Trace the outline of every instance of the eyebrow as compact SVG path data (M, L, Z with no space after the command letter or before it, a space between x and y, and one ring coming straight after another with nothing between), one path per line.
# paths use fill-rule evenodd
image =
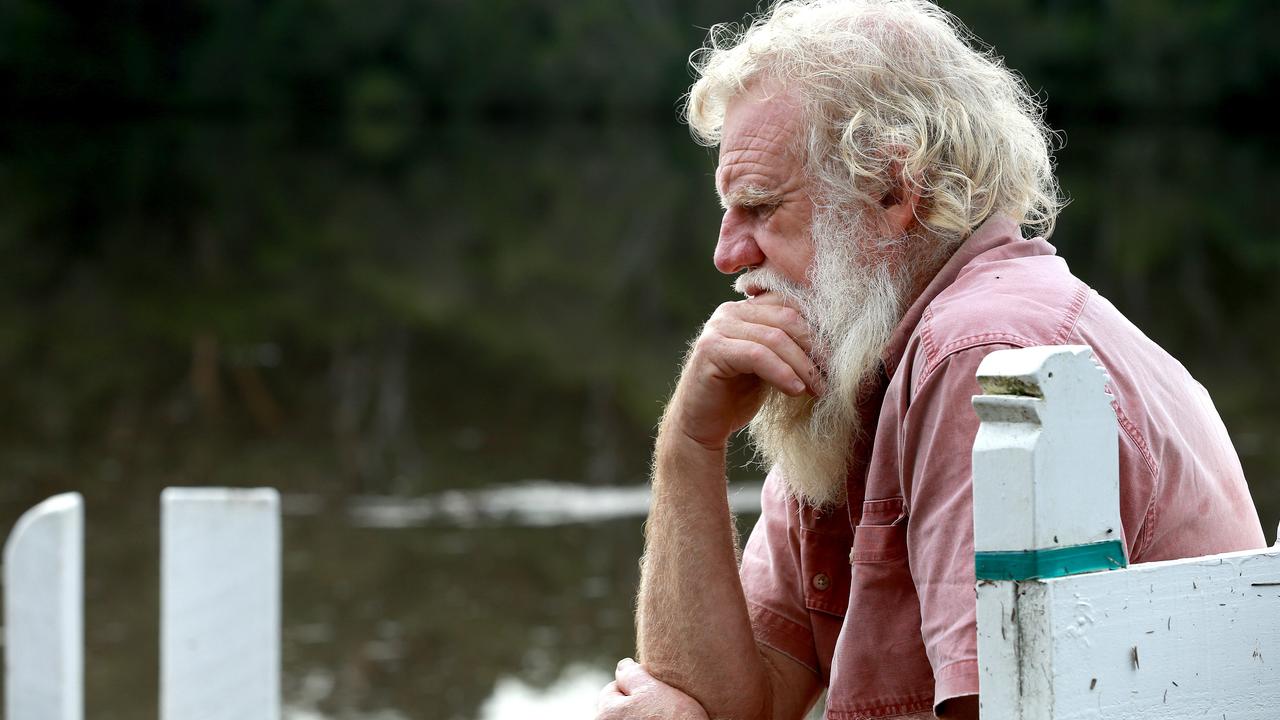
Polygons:
M781 201L781 196L778 192L753 184L745 184L737 187L727 193L720 194L720 201L723 208L728 209L732 207L744 207L748 208L775 205Z

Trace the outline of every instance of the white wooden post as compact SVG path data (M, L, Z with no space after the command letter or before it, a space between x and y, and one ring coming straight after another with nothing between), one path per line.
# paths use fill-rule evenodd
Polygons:
M281 553L279 495L274 489L166 488L162 494L161 720L277 720L280 715L280 587Z
M977 371L984 394L973 399L982 423L975 442L973 467L981 712L983 719L1054 720L1101 718L1124 720L1200 717L1258 720L1280 718L1280 547L1097 571L1125 566L1123 548L1114 547L1119 536L1118 449L1114 413L1103 390L1105 378L1087 348L1066 346L994 352Z
M4 547L5 717L11 720L81 720L83 716L83 501L78 493L65 493L50 498L23 514L10 534Z
M978 579L978 625L981 698L984 718L1049 718L1044 702L1052 700L1050 679L1042 671L1047 665L1046 646L1030 637L1043 629L1035 622L1019 622L1021 615L1040 613L1036 600L1019 581L1125 565L1125 553L1120 537L1116 420L1104 387L1106 379L1086 346L1065 346L996 351L985 358L978 369L978 381L985 394L974 397L974 406L982 422L974 443L973 464L975 563Z

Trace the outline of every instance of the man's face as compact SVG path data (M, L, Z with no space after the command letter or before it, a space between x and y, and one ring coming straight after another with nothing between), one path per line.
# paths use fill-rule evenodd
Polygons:
M801 117L793 101L783 94L767 100L749 93L728 106L723 132L716 186L727 206L715 254L716 268L728 274L751 268L738 277L735 287L746 295L776 292L807 319L812 333L813 358L825 370L828 390L818 397L791 397L771 388L748 429L753 443L763 460L781 471L781 480L791 493L817 506L839 503L843 499L847 452L860 423L855 397L878 367L879 357L902 313L902 283L889 259L878 248L894 244L878 210L856 209L825 201L818 208L810 198L802 164L793 154Z
M729 104L725 114L716 179L716 186L725 209L714 257L716 268L728 275L746 268L764 268L779 274L798 286L807 286L809 269L815 253L810 234L813 207L804 178L803 168L794 151L800 125L798 108L787 94L781 92L766 100L761 93L746 93ZM753 296L757 288L747 288Z

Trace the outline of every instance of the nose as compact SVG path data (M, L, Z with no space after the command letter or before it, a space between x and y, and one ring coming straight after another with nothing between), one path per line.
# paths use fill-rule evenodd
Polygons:
M729 208L723 217L718 240L714 254L714 265L723 274L734 274L743 269L762 264L766 258L762 250L755 240L753 232L743 210L739 208Z

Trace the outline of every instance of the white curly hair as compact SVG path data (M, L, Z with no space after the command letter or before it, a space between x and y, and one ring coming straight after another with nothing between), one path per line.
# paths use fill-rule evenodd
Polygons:
M837 204L858 203L868 206L904 186L920 195L915 217L923 229L951 250L992 214L1006 214L1036 234L1049 237L1062 204L1052 158L1058 138L1044 123L1042 103L1019 76L949 13L924 0L783 0L744 24L722 24L712 27L707 45L690 56L697 78L685 100L684 115L697 141L710 146L719 145L727 104L750 88L779 86L798 99L806 128L798 148L817 200Z

